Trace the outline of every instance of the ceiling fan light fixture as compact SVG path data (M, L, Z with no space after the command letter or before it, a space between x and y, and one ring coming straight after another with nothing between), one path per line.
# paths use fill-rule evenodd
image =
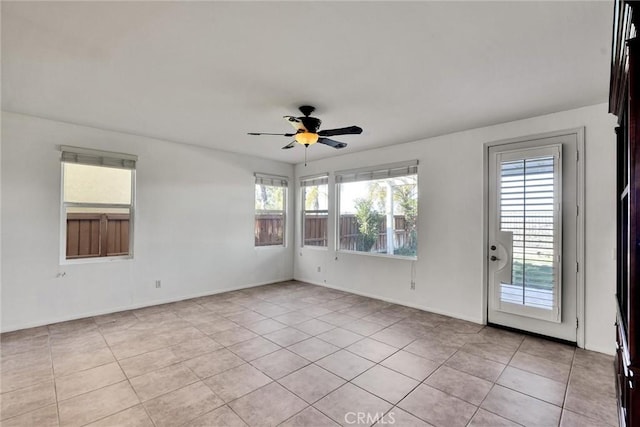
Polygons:
M314 144L318 141L319 137L317 133L305 132L298 132L294 137L295 141L301 144L306 146Z

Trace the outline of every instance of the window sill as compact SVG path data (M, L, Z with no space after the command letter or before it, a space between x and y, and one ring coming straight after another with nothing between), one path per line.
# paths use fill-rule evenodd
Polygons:
M417 256L392 255L383 253L365 252L358 251L342 250L337 250L335 254L349 254L383 258L392 259L406 260L411 261L417 261Z
M277 244L279 245L272 245L254 246L255 251L256 250L273 249L281 248L279 249L286 249L287 246L282 244Z
M301 246L301 249L305 250L324 251L328 251L328 246L316 246L309 245L305 246Z
M133 261L133 255L128 255L126 256L98 257L83 258L71 259L64 259L60 261L60 265L73 265L90 264L105 263L123 261Z

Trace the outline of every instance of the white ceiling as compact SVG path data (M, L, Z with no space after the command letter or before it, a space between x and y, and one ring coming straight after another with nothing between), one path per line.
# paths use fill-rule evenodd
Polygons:
M607 101L612 15L611 2L226 2L2 2L2 106L4 110L296 163L303 161L304 149L281 150L291 139L274 136L247 136L246 132L291 132L293 128L282 119L282 115L298 115L297 105L314 104L325 129L359 124L364 134L334 138L350 145L342 151L316 144L307 150L311 160L574 108Z

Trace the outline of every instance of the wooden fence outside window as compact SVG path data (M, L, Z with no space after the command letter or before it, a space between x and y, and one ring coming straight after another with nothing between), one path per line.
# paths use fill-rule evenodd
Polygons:
M129 254L129 228L130 218L129 214L81 213L67 213L66 258L70 259L111 256L121 256Z
M306 214L304 220L304 246L327 246L327 222L328 218L327 214L322 215L320 211L307 211L304 213L313 212L310 214ZM347 214L342 214L339 220L339 229L340 243L339 248L343 250L357 250L357 245L359 233L357 219L355 215ZM396 215L394 218L394 248L399 248L407 246L410 238L410 231L406 229L406 218L402 215ZM371 250L373 252L386 252L387 247L386 224L386 218L382 216L377 239Z
M263 246L284 245L284 225L285 219L284 214L270 213L256 213L255 220L255 246Z
M357 219L354 215L340 215L340 221L339 238L340 236L339 248L343 250L349 250L356 251L359 233ZM410 231L405 229L406 223L404 215L395 215L393 229L394 237L393 248L399 248L404 247L409 243ZM382 216L379 228L379 232L375 243L369 252L382 253L386 253L387 249L386 220L386 216Z
M74 213L68 213L67 218L67 230L66 253L67 259L110 256L120 256L129 254L129 228L130 218L128 214ZM255 246L281 245L284 243L284 214L257 214L255 218ZM305 215L304 238L304 246L327 246L328 242L327 235L327 214L315 214ZM340 249L347 250L356 250L359 233L357 221L355 215L341 215L339 220L340 240ZM405 217L397 214L394 218L394 248L400 248L409 244L410 232L405 229L406 223ZM386 224L386 217L382 217L378 237L371 251L376 252L385 252L387 247Z

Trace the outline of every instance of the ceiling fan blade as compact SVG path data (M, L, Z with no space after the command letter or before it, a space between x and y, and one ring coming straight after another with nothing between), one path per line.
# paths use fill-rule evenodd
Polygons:
M296 134L288 133L283 134L275 133L261 133L251 132L247 134L250 135L269 135L280 136L291 137L295 135Z
M317 142L326 145L330 146L334 148L339 149L346 147L347 145L346 143L340 142L327 138L320 137Z
M363 130L357 126L351 126L347 127L334 129L322 130L318 132L318 136L331 136L351 134L361 134Z
M307 132L307 130L304 124L301 119L296 117L290 116L283 116L283 118L289 122L298 132L302 131Z
M293 141L287 145L281 148L284 149L289 149L294 147L296 143L295 139L294 141Z

